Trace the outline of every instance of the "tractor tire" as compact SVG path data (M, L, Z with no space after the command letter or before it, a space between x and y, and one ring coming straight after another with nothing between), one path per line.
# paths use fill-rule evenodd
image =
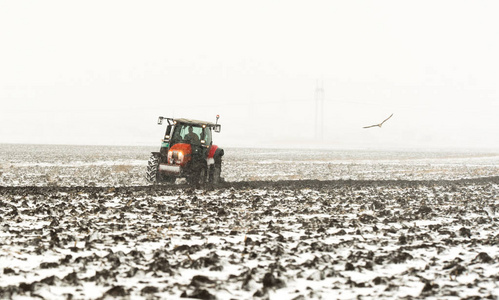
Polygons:
M211 166L210 170L209 183L210 183L215 185L221 182L221 161L217 161L214 165Z
M159 180L160 182L169 183L175 183L176 181L176 177L169 176L161 174L159 176L160 180Z
M200 167L192 172L191 177L190 175L187 179L189 184L197 188L204 186L206 184L207 176L206 171L206 167Z
M158 178L159 158L158 156L153 154L149 159L147 169L146 176L146 180L150 183L156 183L158 182Z

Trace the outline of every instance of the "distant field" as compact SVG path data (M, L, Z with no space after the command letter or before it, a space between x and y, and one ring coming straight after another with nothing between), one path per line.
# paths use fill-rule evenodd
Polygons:
M344 179L357 180L431 180L473 178L495 176L499 175L499 152L431 152L337 150L257 149L228 148L225 152L222 174L226 181L293 180L303 179L332 180ZM152 147L72 146L43 145L0 145L0 185L9 186L122 186L145 185L144 174L150 152L158 150Z

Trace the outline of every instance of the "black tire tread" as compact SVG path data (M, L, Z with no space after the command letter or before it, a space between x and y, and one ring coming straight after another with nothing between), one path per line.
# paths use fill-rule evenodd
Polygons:
M158 156L153 154L149 159L146 174L146 180L150 183L157 183L158 181L158 172L159 162L159 158Z

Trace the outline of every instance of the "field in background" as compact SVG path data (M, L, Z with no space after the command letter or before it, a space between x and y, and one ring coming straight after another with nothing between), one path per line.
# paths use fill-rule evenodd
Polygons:
M499 172L499 152L458 152L442 151L436 152L333 150L287 149L257 149L227 148L225 152L222 174L226 181L295 180L303 179L314 180L426 180L455 179L497 176ZM0 186L122 186L147 185L144 176L150 152L159 150L155 147L77 146L51 145L5 145L0 145Z

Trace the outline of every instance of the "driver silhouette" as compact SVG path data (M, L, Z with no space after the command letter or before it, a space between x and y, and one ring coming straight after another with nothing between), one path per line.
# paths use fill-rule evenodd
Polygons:
M185 138L185 139L190 141L190 142L194 144L198 144L200 143L199 136L195 133L193 132L193 128L194 127L190 126L188 128L188 133Z

